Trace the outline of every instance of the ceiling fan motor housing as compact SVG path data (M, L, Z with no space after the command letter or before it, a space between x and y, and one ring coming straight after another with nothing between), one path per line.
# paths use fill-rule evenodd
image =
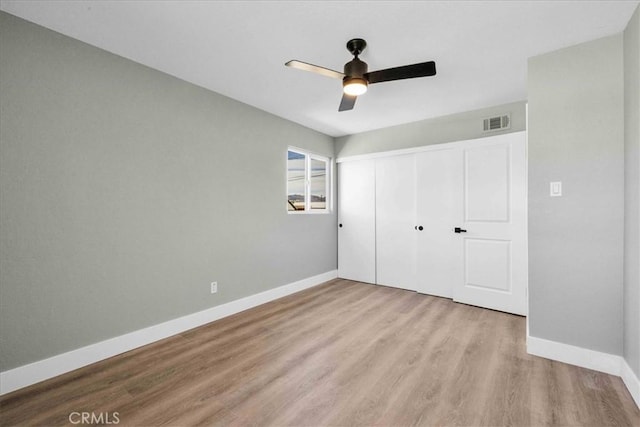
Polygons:
M346 78L351 77L357 77L362 78L368 71L368 65L364 62L358 59L359 58L354 58L353 60L345 64L344 69L344 73Z

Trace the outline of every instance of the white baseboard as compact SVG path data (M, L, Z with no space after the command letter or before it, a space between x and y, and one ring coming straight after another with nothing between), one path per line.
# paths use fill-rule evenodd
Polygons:
M636 374L632 370L624 358L621 365L621 377L623 381L633 398L637 406L640 408L640 380Z
M623 357L606 353L566 344L534 337L527 335L527 352L530 354L602 372L621 377L623 381L633 398L637 406L640 407L640 383L637 377L625 361Z
M0 373L0 395L4 394L88 365L194 328L294 293L320 284L333 279L337 277L337 269L285 285L188 315L90 345Z
M620 356L587 349L571 345L534 337L528 335L527 340L527 352L530 354L586 368L606 373L613 375L620 376Z

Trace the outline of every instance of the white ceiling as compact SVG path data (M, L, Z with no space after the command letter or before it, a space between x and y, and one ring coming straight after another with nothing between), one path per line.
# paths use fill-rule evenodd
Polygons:
M2 10L72 37L332 136L338 136L526 99L527 58L536 55L622 31L640 1L291 1L2 1L0 6ZM357 100L355 110L339 113L337 109L341 95L341 81L285 67L286 60L296 59L339 70L352 58L344 44L354 36L366 39L368 46L360 58L369 63L369 71L430 60L436 60L438 75L432 77L376 84Z

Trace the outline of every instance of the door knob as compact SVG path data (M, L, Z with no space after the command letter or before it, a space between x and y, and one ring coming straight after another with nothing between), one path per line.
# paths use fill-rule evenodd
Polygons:
M342 223L340 223L339 226L341 229L343 227Z
M462 229L459 227L455 227L454 230L455 233L465 233L468 231L463 229Z
M423 226L418 226L418 230L421 231L423 230Z

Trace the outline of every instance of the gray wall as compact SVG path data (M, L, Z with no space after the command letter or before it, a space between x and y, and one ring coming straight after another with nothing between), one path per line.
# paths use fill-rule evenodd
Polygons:
M485 137L487 134L483 132L482 119L507 113L511 113L511 129L491 133L491 135L525 130L526 120L526 101L514 103L461 113L411 123L342 137L336 139L336 157L341 157L392 150Z
M624 357L637 376L640 377L640 223L640 79L640 9L638 6L624 33L624 75L625 93L624 97L625 119L624 135L625 147L625 217L624 262Z
M335 151L332 138L0 12L0 298L0 367L2 371L337 268L336 215L286 215L286 150L288 143L332 157ZM209 294L209 282L219 281L219 294Z
M530 58L528 65L529 126L528 131L529 254L529 298L530 332L532 336L608 353L621 355L623 328L622 300L624 184L624 138L622 33L539 56ZM562 181L563 197L549 197L549 181Z

